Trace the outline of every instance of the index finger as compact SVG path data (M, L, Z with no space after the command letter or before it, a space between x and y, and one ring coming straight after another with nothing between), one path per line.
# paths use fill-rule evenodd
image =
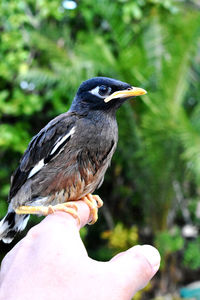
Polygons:
M60 212L58 211L54 213L47 216L42 222L50 222L48 221L52 219L53 216L54 221L60 223L65 224L68 226L76 226L79 230L83 227L89 222L90 212L88 205L83 201L79 200L80 201L75 201L76 207L77 205L78 210L77 212L80 220L80 224L78 221L78 219L74 218L70 213L62 212Z

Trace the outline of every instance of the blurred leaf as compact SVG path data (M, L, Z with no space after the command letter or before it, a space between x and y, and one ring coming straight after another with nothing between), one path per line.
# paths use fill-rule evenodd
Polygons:
M136 226L131 227L133 228L128 229L123 226L123 224L119 223L118 223L112 231L106 231L102 233L102 238L107 239L108 239L108 246L118 252L121 251L127 250L130 247L137 244L138 242L138 230Z
M161 232L156 234L155 243L155 245L159 251L160 254L162 259L161 260L161 267L163 268L165 265L167 256L168 256L178 251L182 250L184 245L184 241L181 235L180 231L178 227L174 227L171 231L163 231Z
M200 238L198 238L194 241L190 241L189 244L188 242L186 248L184 252L184 258L183 256L184 265L189 268L192 269L196 270L197 269L200 267L200 258L199 254L200 250Z
M0 146L3 148L9 149L9 148L22 153L24 152L30 139L30 137L27 132L24 128L22 124L18 123L16 123L15 126L10 125L8 124L4 124L0 125Z

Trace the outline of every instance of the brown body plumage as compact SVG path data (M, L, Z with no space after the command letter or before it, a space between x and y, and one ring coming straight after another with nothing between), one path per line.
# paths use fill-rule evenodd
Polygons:
M18 190L14 196L12 184L10 194L12 197L12 205L14 209L22 205L48 205L77 200L88 194L93 192L103 181L106 170L109 165L117 143L117 125L115 120L115 127L108 116L102 116L99 111L94 125L93 118L96 112L92 112L93 116L87 115L87 117L72 113L66 113L59 116L53 120L33 138L27 150L22 158L20 167L26 178L31 169L42 156L39 152L43 153L43 147L46 147L49 139L56 141L59 137L68 131L72 128L76 129L67 143L67 147L63 147L63 150L56 156L37 173L30 178L23 186L23 190L18 183ZM19 177L15 178L18 172L17 170L13 177L13 183L16 184ZM59 133L54 129L55 125L59 129ZM90 129L83 133L83 128ZM51 148L49 146L49 153Z

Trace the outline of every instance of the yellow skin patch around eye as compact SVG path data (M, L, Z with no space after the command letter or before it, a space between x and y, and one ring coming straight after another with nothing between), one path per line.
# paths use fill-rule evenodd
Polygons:
M126 98L130 97L139 96L143 95L147 93L147 91L141 88L137 87L132 87L132 88L125 90L117 91L113 93L109 96L104 99L104 103L105 101L106 103L112 100L112 99L121 98Z

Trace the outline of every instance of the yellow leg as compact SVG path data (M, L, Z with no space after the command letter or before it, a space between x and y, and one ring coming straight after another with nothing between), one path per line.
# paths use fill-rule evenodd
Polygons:
M51 205L47 207L43 206L21 206L14 210L18 214L37 214L46 216L53 213L57 211L62 211L71 214L76 220L77 218L79 225L80 223L80 219L77 212L79 210L74 202L64 202L66 203L59 204L52 206Z
M98 217L98 208L100 208L103 204L103 202L98 195L87 194L82 200L89 206L90 210L90 217L91 221L87 224L91 225L95 223L97 221Z

